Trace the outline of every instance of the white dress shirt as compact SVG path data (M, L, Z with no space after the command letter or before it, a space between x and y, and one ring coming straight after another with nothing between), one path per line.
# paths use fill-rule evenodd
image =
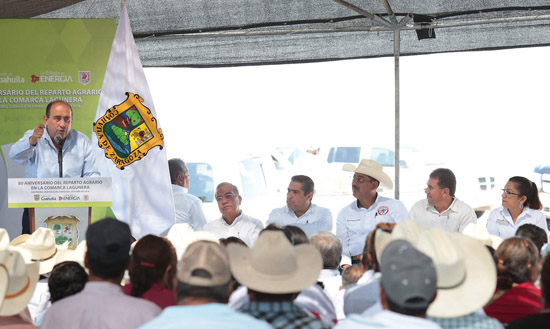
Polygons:
M339 213L337 219L337 226L336 233L342 242L343 247L342 260L343 264L351 264L349 257L361 254L363 250L367 236L375 227L379 223L397 223L408 218L408 211L401 201L381 196L378 194L376 199L369 209L359 207L356 199L349 205L343 208Z
M200 199L189 193L187 189L178 185L172 184L172 188L174 201L176 219L176 223L187 223L196 231L202 230L203 226L207 223L202 208L202 203Z
M321 231L331 231L333 226L332 221L332 214L330 210L326 208L320 207L312 203L311 203L309 208L302 216L298 217L296 215L288 206L277 208L272 210L266 223L266 225L273 223L283 225L293 225L300 228L309 236Z
M462 232L469 223L477 223L477 217L473 209L468 205L455 197L453 201L447 209L441 213L425 199L416 202L412 207L409 213L409 218L414 220L423 227L439 227L448 232Z
M263 223L259 220L242 213L235 219L231 225L230 225L221 217L207 223L202 230L213 233L217 238L226 238L232 236L238 237L246 243L249 247L253 246L260 232L263 228Z
M318 281L323 283L323 289L328 296L332 301L336 312L337 320L345 317L343 305L344 305L344 295L341 291L342 283L342 277L338 270L326 269L322 269L318 278Z
M401 329L405 328L410 329L442 329L439 325L432 321L420 317L410 316L394 312L387 310L385 310L370 317L366 317L361 315L353 315L349 316L344 320L338 323L334 328L337 329L347 329L370 328Z
M45 315L41 328L48 329L72 329L76 328L81 329L135 329L154 318L161 313L161 309L153 303L144 299L125 295L120 285L102 281L91 281L86 283L85 287L81 292L58 301L49 308Z
M487 219L487 229L490 234L496 235L504 239L514 236L516 231L521 225L528 224L532 224L544 229L548 236L549 233L545 215L540 211L528 207L524 207L523 212L518 217L515 223L513 221L508 209L501 206L491 211Z

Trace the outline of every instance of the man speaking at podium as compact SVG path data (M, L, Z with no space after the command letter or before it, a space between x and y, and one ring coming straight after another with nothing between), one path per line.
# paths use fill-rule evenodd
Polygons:
M96 166L91 143L88 137L82 133L71 129L73 118L73 113L71 105L61 100L55 100L47 105L45 114L43 118L44 122L39 124L32 130L28 130L10 149L9 156L15 162L25 166L25 178L80 177L86 177L101 176ZM24 210L22 222L24 233L30 233L30 226L27 208Z

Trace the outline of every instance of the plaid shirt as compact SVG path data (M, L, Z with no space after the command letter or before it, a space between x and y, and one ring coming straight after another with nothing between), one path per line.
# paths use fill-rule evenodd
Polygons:
M474 313L468 315L459 317L451 318L439 318L429 317L428 319L433 321L440 325L442 329L504 329L504 326L497 320L493 318Z
M243 306L240 311L259 319L264 320L271 324L276 329L330 329L331 326L309 315L299 307L290 302L255 302L251 301Z

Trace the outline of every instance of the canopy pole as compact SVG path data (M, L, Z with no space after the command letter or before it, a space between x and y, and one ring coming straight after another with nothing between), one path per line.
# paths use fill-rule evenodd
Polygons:
M394 165L395 171L395 193L394 197L398 200L400 196L400 28L394 30L394 73L395 77L394 81L395 89L395 161Z

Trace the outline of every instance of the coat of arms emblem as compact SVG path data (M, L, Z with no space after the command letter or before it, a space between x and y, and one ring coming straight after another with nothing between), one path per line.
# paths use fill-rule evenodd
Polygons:
M158 145L162 149L164 144L162 130L157 128L157 122L151 112L142 102L144 101L139 95L131 93L126 93L127 99L122 103L107 110L105 114L94 123L93 130L97 136L99 145L104 151L107 158L111 159L118 168L121 169L146 156L149 150Z

